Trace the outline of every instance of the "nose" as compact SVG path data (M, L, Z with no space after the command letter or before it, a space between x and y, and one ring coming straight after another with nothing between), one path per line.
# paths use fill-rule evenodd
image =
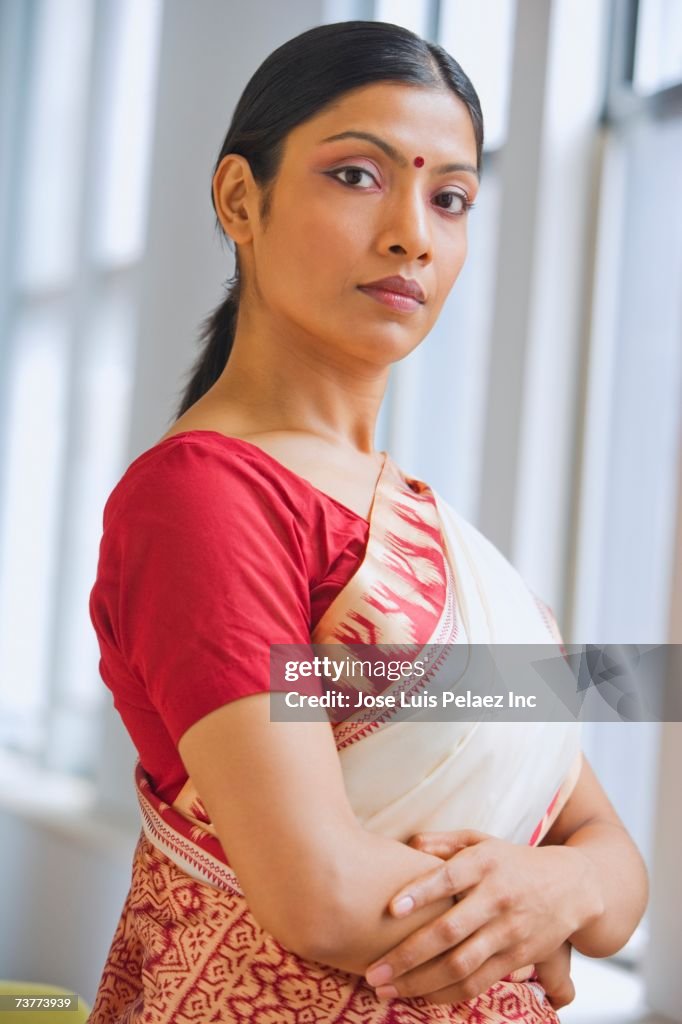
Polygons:
M426 264L432 260L432 242L427 210L423 195L418 187L411 187L396 191L387 206L378 240L378 245L382 253L390 252L403 255L409 260L414 260Z

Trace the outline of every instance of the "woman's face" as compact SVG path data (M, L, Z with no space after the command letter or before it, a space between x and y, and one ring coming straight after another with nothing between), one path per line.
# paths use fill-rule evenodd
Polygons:
M349 92L332 106L288 134L266 224L255 224L248 270L260 308L271 318L274 328L313 346L332 362L352 358L379 368L408 354L431 329L463 265L467 251L467 204L474 201L478 188L475 135L467 107L449 91L392 83L379 83ZM363 286L394 275L419 283L425 301L397 299L386 293L361 290Z

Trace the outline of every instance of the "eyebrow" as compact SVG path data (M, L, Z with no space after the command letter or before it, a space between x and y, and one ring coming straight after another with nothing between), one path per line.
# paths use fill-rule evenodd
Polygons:
M319 142L329 142L349 138L356 138L373 143L379 148L391 159L401 167L409 166L407 158L388 142L369 132L349 130L324 138ZM468 163L462 162L445 163L435 168L434 172L440 174L462 171L472 174L480 181L480 175L476 167Z

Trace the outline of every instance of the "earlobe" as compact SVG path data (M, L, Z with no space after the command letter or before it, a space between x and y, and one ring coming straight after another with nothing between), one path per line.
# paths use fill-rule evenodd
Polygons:
M249 241L252 235L251 226L251 218L248 201L253 181L247 161L237 154L227 154L220 163L213 178L213 198L216 212L224 231L237 243L242 244Z

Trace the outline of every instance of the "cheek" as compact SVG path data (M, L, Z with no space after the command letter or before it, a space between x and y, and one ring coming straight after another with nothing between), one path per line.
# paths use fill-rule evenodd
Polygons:
M468 242L466 233L464 232L459 244L456 249L452 264L454 272L452 283L456 280L466 260L468 249Z
M437 281L437 293L440 307L455 283L461 271L466 260L468 249L468 242L465 224L455 238L450 238L440 251L434 253L434 261L436 265Z
M446 265L450 268L449 272L451 276L456 276L460 269L467 255L468 243L468 227L465 214L464 219L460 219L452 231L444 237L442 244L442 252L446 261Z
M326 280L341 286L347 277L351 276L363 252L367 252L367 238L370 228L367 219L340 215L338 208L334 208L327 199L322 198L318 201L308 202L303 209L300 204L283 218L278 227L277 253L278 265L283 267L287 276L295 275L299 279L322 282Z

